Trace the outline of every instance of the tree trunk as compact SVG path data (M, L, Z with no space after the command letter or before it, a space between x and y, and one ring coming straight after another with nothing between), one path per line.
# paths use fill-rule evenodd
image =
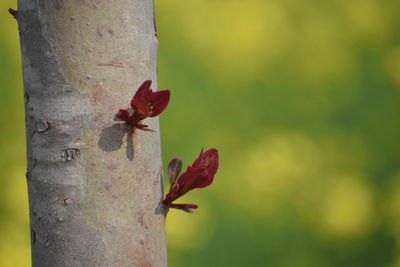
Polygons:
M19 25L23 64L26 116L28 167L27 173L30 207L32 255L33 266L166 266L165 221L164 213L158 204L162 198L162 168L158 119L153 118L145 121L155 133L137 130L132 133L124 124L114 122L114 116L119 108L126 108L135 91L145 79L153 80L153 89L157 87L156 78L156 64L157 42L154 21L152 0L19 0L17 18Z

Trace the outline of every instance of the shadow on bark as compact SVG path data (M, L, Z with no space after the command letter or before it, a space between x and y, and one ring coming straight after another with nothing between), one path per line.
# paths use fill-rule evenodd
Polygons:
M166 216L166 215L168 211L162 203L161 204L161 201L155 210L155 214L157 215L161 215Z
M161 171L159 179L160 183L160 187L161 195L159 205L156 207L155 212L156 215L161 215L166 216L166 215L168 211L164 205L163 206L162 202L164 198L164 181L163 174Z
M132 161L134 157L134 151L133 138L133 133L132 128L125 124L121 123L117 123L110 127L103 129L98 142L98 145L101 150L107 152L112 152L118 150L122 147L123 141L124 136L127 135L127 140L126 155L129 160Z
M134 152L133 139L133 131L131 130L129 130L127 136L127 140L126 155L129 160L132 161L134 156Z

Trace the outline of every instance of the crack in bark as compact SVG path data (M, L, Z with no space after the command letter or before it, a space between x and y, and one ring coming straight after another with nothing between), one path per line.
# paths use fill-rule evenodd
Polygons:
M70 161L76 159L79 154L80 154L80 150L76 148L67 148L69 149L64 149L61 153L61 158L65 161Z
M37 235L35 231L31 228L32 236L32 243L35 244L37 239L37 236L35 235Z
M124 67L123 63L119 62L112 61L114 62L99 64L96 65L101 66L107 66L119 68L124 68Z

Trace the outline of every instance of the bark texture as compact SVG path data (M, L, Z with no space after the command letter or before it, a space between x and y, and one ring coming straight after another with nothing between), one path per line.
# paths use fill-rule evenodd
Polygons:
M162 169L158 119L154 118L145 121L156 133L137 131L130 133L125 125L114 122L114 116L119 108L126 108L137 87L147 78L153 81L153 89L157 87L156 68L157 41L154 22L152 0L19 0L17 18L19 25L23 63L26 114L28 166L27 174L30 206L32 254L33 266L166 266L166 254L164 214L158 203L162 198Z

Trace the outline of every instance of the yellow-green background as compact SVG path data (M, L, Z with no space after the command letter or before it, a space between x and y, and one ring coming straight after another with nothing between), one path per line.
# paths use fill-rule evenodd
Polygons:
M161 117L164 164L172 157L182 156L188 165L203 147L215 147L220 150L221 166L214 185L206 189L191 192L184 200L201 206L193 215L174 210L169 213L167 222L169 261L171 267L236 266L308 267L343 266L400 266L400 0L337 0L331 1L309 0L155 0L159 38L159 80L161 89L170 88L173 96L169 107ZM16 0L1 0L0 5L0 176L0 266L30 266L28 214L25 178L25 135L20 55L16 23L6 11L8 7L16 7Z

